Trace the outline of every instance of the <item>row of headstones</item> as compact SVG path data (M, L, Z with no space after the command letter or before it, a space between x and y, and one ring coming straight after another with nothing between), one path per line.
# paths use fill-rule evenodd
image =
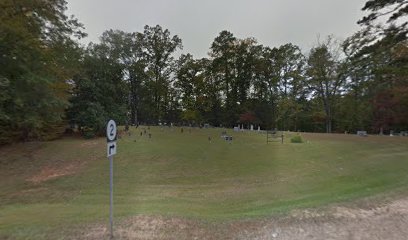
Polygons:
M152 136L152 134L150 132L150 127L149 125L146 131L146 128L142 128L142 131L140 131L140 136L144 136L144 135L149 137L150 139ZM123 133L129 136L129 137L132 136L132 131L127 127L125 127L125 133ZM122 134L119 133L118 135L118 139L121 139L122 138ZM137 125L136 129L138 127Z
M144 127L143 129L144 130L140 132L140 136L147 135L148 135L149 139L150 137L151 139L152 135L150 132L150 128L149 125L147 131Z
M235 132L244 131L244 127L242 123L240 126L234 127L234 130ZM254 125L250 125L250 131L254 131ZM257 130L258 132L261 131L260 127L259 125Z
M392 130L390 130L390 136L408 136L408 131L401 131L398 133L397 133ZM381 133L380 135L382 135Z
M199 128L209 128L211 127L210 124L207 123L203 124L175 124L171 122L170 124L165 123L161 123L157 124L162 128L167 127L171 128L174 127L182 127Z
M391 129L390 132L389 136L408 136L408 131L402 131L398 134L399 133L394 133L393 129L392 131ZM359 136L363 136L364 137L368 136L367 131L357 131L357 135ZM380 135L384 135L381 130Z

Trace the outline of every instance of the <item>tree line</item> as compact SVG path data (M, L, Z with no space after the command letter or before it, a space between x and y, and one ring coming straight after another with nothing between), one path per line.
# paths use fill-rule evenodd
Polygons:
M407 16L408 1L369 0L362 9L369 14L359 21L361 30L340 43L330 36L320 41L306 53L297 46L290 43L277 47L264 46L252 38L239 39L227 30L222 31L214 39L210 46L208 57L198 59L189 54L176 55L182 48L182 39L159 26L145 26L144 31L131 33L118 30L108 30L103 33L99 43L91 43L84 48L76 40L86 36L81 25L76 18L65 16L66 0L44 1L0 0L0 144L21 140L41 139L46 140L60 136L68 126L76 127L87 137L103 133L107 120L111 118L122 124L146 124L171 123L200 125L206 123L216 126L232 127L239 124L260 126L264 129L278 128L282 130L324 132L353 132L357 130L365 130L375 133L391 131L408 130L408 58L407 23L400 20Z

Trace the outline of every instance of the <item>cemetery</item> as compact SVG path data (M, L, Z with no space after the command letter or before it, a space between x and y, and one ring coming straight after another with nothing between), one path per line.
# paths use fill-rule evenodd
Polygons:
M408 15L408 0L314 1L159 1L0 0L0 240L131 239L186 240L217 239L313 240L408 239Z
M196 219L196 221L221 222L234 219L262 218L291 212L297 209L312 208L375 196L387 195L398 191L408 185L408 138L372 135L368 137L357 137L353 134L294 133L285 131L270 131L274 136L271 142L265 142L267 132L249 131L236 131L232 128L218 128L141 126L137 128L131 126L129 130L139 134L125 134L123 126L118 129L122 137L117 140L117 153L114 159L114 211L116 224L121 227L132 216L161 216L165 218ZM4 147L0 170L1 178L0 186L1 194L0 236L17 236L52 239L63 230L68 236L82 238L81 232L93 231L96 226L103 226L101 233L107 234L106 224L109 214L109 164L106 158L106 140L102 138L87 140L72 138L66 138L50 142L25 143ZM300 135L304 141L300 144L291 143L290 139ZM24 170L16 167L21 161L30 161Z

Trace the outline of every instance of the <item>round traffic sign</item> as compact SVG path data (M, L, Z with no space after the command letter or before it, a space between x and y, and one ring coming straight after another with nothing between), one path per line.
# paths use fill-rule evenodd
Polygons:
M106 134L108 141L114 141L116 138L117 133L117 129L116 124L114 120L109 120L108 125L107 123Z

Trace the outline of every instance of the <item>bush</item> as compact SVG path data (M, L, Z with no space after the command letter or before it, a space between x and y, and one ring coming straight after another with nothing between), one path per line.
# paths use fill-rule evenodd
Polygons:
M301 136L299 135L295 135L297 136L293 136L291 139L291 143L303 143L303 140Z
M101 104L97 103L89 103L71 110L69 118L71 123L78 125L82 136L87 139L103 134L106 127L106 123L108 118L105 116L107 115L104 109Z
M85 139L90 139L95 137L96 135L95 131L91 128L85 127L86 128L82 129L82 134Z

